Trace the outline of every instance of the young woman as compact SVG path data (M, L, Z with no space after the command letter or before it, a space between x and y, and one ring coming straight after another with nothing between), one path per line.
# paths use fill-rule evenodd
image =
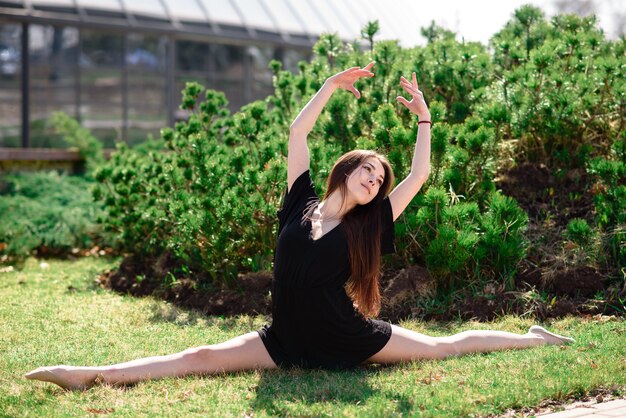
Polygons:
M573 339L553 334L536 325L525 334L496 331L467 331L447 337L432 337L374 319L380 308L378 281L381 254L393 252L393 224L425 182L429 174L430 144L430 114L413 72L411 81L401 77L400 85L411 97L410 101L401 96L396 99L418 117L418 133L410 174L391 191L394 181L393 172L386 157L372 151L352 151L339 158L328 177L326 194L321 201L316 195L309 172L309 155L307 137L328 99L338 89L349 90L359 99L360 94L354 85L361 77L373 77L373 61L363 68L351 68L330 77L297 117L291 126L288 150L288 177L287 192L279 213L279 234L275 257L275 277L272 294L272 325L219 344L191 348L179 353L139 359L115 365L92 367L59 366L38 368L26 374L25 378L51 382L68 389L86 389L98 383L120 385L148 379L281 367L343 369L366 363L394 363L419 359L436 359L476 352L570 343Z

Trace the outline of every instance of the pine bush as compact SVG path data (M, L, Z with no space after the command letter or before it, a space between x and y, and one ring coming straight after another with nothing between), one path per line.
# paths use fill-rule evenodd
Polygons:
M431 176L396 224L398 252L388 263L424 263L446 290L491 279L511 288L518 264L525 256L529 245L523 234L529 219L514 200L498 192L494 179L500 166L507 163L501 153L504 143L515 143L518 160L546 164L552 169L583 167L595 158L589 169L600 177L604 192L597 194L598 224L623 228L621 184L615 156L607 159L611 145L625 128L624 63L625 40L607 41L593 18L558 16L548 23L540 9L524 5L491 41L492 52L479 43L458 41L454 34L433 24L422 31L428 42L424 47L402 48L396 41L375 41L377 26L373 21L361 31L369 47L362 53L358 43L345 43L335 34L323 34L313 48L312 62L300 62L296 73L285 71L277 60L269 63L273 74L274 94L229 114L223 94L189 82L183 92L181 108L190 112L189 119L161 132L167 152L155 150L141 153L121 146L108 164L94 174L101 183L94 195L105 204L108 214L104 221L108 229L115 231L125 252L153 258L167 252L190 272L208 271L212 282L230 282L239 271L271 269L276 236L276 213L285 191L289 124L330 75L350 66L363 66L375 59L375 77L358 82L362 97L357 101L350 92L338 91L331 98L308 137L313 178L320 195L332 164L341 154L355 148L373 149L388 155L399 180L409 173L417 130L416 117L396 103L395 97L403 93L398 79L415 71L433 118ZM616 255L624 249L617 244Z

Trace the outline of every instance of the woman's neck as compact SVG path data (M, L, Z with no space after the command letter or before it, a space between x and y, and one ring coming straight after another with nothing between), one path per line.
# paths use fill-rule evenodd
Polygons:
M345 214L349 212L356 204L349 201L343 202L343 198L339 189L337 189L319 204L319 211L322 219L337 219L341 220Z

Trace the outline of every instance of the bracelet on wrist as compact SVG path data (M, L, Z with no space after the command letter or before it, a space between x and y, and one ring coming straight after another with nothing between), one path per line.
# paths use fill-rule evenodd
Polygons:
M432 125L432 121L428 120L424 120L422 121L418 121L418 125L424 123L426 123L430 125L431 127Z

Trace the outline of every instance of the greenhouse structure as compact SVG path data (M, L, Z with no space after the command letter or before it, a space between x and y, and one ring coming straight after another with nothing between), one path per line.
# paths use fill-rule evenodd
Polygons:
M206 87L224 91L232 111L253 100L263 98L273 92L271 72L267 66L272 59L280 60L286 69L296 71L298 61L310 58L311 48L322 32L335 32L348 41L360 40L360 29L369 21L380 20L381 31L378 39L414 39L419 37L419 25L393 17L382 0L205 0L0 0L0 148L64 148L63 141L51 131L48 120L55 111L62 111L77 119L110 149L118 140L133 144L144 140L150 135L158 137L160 129L186 116L178 108L181 90L187 81L197 81ZM410 0L402 0L397 4L412 8Z

